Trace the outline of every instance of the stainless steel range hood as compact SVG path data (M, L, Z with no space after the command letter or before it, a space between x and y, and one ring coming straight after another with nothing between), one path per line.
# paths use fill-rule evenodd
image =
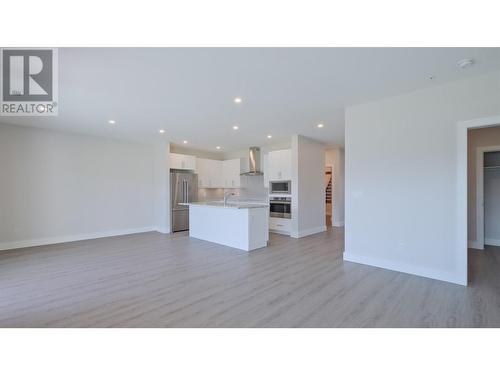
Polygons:
M250 147L249 152L249 171L244 173L241 173L242 176L259 176L264 174L260 171L261 160L260 157L260 148L258 147Z

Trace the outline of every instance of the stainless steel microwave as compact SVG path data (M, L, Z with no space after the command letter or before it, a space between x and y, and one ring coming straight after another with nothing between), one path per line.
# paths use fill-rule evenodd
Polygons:
M291 194L291 181L271 181L269 182L270 186L270 194Z

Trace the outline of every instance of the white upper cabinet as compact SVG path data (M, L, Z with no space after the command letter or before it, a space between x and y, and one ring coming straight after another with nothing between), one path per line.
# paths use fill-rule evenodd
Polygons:
M208 159L197 158L197 162L196 163L197 167L196 172L198 176L198 187L201 188L209 187L209 178L208 169L209 171Z
M223 172L223 168L222 161L216 160L209 160L209 181L211 186L213 187L217 187L219 188L224 187Z
M196 168L196 157L191 155L178 154L174 153L170 153L170 168L174 169L191 170L195 170Z
M263 172L264 176L263 177L264 183L264 187L269 188L269 156L268 154L264 154L263 157Z
M269 152L268 157L268 176L267 180L269 181L292 180L292 164L291 149L287 149L285 150L273 151Z
M240 164L241 163L240 159L234 159L222 161L218 160L199 158L197 158L197 162L198 186L201 188L237 188L241 187L240 178L241 169Z
M239 158L237 159L226 160L222 162L223 177L224 187L227 188L239 188L241 185L240 175L241 171L241 161Z
M202 158L197 158L197 163L198 185L199 188L224 188L223 170L223 166L222 161Z

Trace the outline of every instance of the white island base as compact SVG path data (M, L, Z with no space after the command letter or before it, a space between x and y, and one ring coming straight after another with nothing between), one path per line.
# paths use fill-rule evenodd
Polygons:
M228 246L247 251L255 250L267 246L269 235L268 219L269 215L269 208L264 206L240 205L230 206L205 204L201 203L191 203L189 209L189 235L192 237Z

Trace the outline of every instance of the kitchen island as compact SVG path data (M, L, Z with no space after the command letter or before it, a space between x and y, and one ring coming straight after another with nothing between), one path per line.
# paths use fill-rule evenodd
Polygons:
M228 246L247 251L253 250L267 246L269 235L269 207L267 204L239 202L233 202L224 204L223 202L195 202L183 204L189 206L189 233L190 237L204 240Z

